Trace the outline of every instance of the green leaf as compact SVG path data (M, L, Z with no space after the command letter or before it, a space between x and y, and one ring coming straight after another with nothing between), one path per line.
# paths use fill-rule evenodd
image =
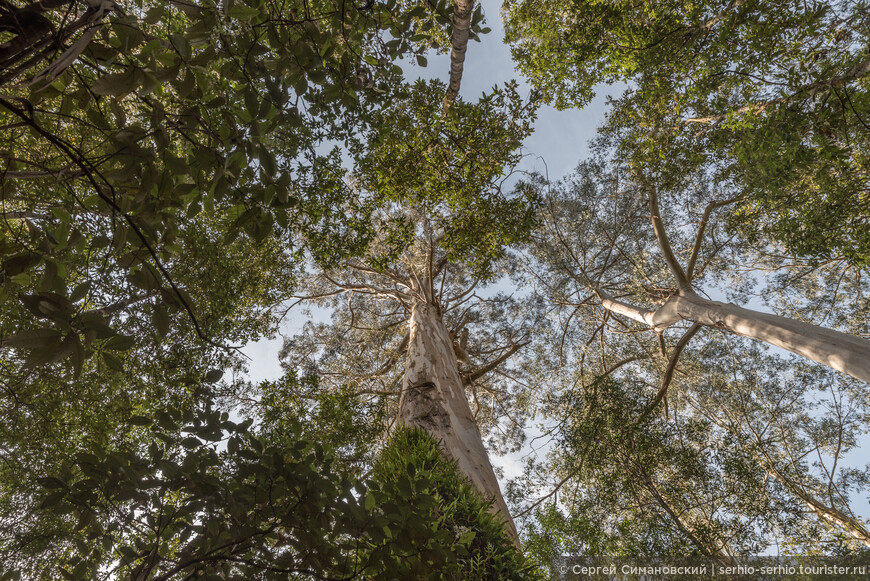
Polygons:
M60 342L62 335L59 331L53 329L41 328L22 332L6 338L2 340L3 344L15 348L33 349L50 347Z
M152 322L162 337L165 336L170 332L170 319L164 304L156 304L152 314Z
M69 297L72 302L76 302L84 298L87 293L90 289L92 285L88 280L76 286L72 292Z
M56 477L45 477L41 478L38 478L37 481L40 485L46 488L53 489L68 489L68 485L62 480Z
M50 508L58 504L67 496L68 492L66 489L49 494L40 502L40 508L45 509Z
M112 370L118 372L124 372L124 365L122 361L117 357L107 352L103 352L101 356L108 368Z
M116 351L125 351L135 347L135 339L131 336L118 335L108 339L105 343L104 346L108 349Z
M102 76L93 83L90 88L95 95L117 96L133 92L139 85L136 79L136 76L130 73L116 73Z
M243 5L237 4L230 8L227 13L230 17L242 20L249 20L259 15L260 11L259 9Z
M156 6L149 9L146 14L144 18L144 22L151 25L155 24L160 21L164 14L165 6Z
M21 273L11 277L10 280L16 284L20 286L26 286L30 284L32 280L31 274L27 273Z
M67 338L73 340L73 346L72 359L74 376L77 380L81 375L85 358L84 346L79 336L77 335L71 335Z

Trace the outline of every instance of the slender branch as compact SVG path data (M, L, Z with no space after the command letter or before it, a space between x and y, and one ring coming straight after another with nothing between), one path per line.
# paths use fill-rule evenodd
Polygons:
M412 287L408 278L403 276L393 269L387 268L382 270L378 270L361 264L346 262L345 266L351 269L370 274L380 276L385 276L394 282L408 288Z
M406 332L401 342L393 351L387 361L370 377L377 377L386 373L393 366L404 351L406 351L409 343L410 333Z
M463 382L467 385L478 379L487 373L488 373L500 365L521 348L529 344L531 341L526 341L518 344L512 344L510 348L501 356L468 374L463 376Z
M480 281L476 278L471 285L465 290L456 295L447 297L444 302L451 305L449 310L459 305L464 301L454 304L453 305L454 301L458 301L473 291Z
M648 184L644 184L649 202L654 232L666 263L669 269L676 279L680 291L691 292L691 286L688 278L676 258L669 241L661 216L656 189L653 185Z
M608 368L603 371L596 379L607 376L614 372L623 366L634 361L648 358L648 355L640 355L638 356L634 356L623 359L615 363Z
M0 178L5 179L33 179L49 177L54 177L59 179L64 178L70 178L81 177L85 173L80 170L72 170L68 167L53 171L14 171L8 170L0 173Z
M135 297L131 297L93 311L104 316L114 314L128 307L154 297L159 293L155 290Z
M49 220L53 220L55 217L51 214L26 211L6 211L0 212L0 216L3 220L16 219L26 219Z
M665 510L682 533L686 535L693 544L710 557L714 557L722 561L726 564L732 564L733 562L731 558L720 550L709 546L699 537L693 527L685 520L683 511L678 514L671 505L671 503L658 488L655 483L643 468L642 478L645 482L647 489L659 505Z
M691 339L701 328L701 324L695 323L685 332L678 342L673 351L662 379L662 385L655 397L644 412L633 422L633 426L637 425L652 412L665 397L669 386L672 380L676 368L677 362L683 350Z
M576 474L582 469L583 461L582 457L579 466L573 470L558 483L555 486L552 491L540 498L523 510L515 514L513 518L519 518L531 512L535 508L549 498L553 496Z
M353 283L340 282L332 278L328 275L324 273L322 276L337 287L346 291L353 290L366 292L367 291L373 294L381 296L388 296L404 302L410 301L412 296L396 289L386 289L367 283L351 284Z
M761 439L756 435L755 439L762 456L764 457L767 471L771 476L802 501L818 516L832 525L844 530L857 540L870 547L870 532L863 526L861 522L837 509L833 505L829 506L820 501L807 491L801 483L796 482L784 474L773 460L762 443Z
M710 202L705 209L698 227L694 244L687 266L686 273L687 280L690 284L693 279L694 270L703 240L704 233L711 214L717 208L737 202L745 198L741 196L737 196L726 200Z

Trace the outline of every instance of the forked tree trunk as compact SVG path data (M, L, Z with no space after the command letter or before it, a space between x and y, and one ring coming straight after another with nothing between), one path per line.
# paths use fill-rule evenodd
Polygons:
M518 546L518 536L468 403L450 336L437 306L428 302L418 301L413 308L410 320L408 352L399 407L399 417L405 425L423 428L442 443L442 449L447 456L457 461L458 467L484 496L494 500L493 511L504 520L508 533Z
M750 310L734 305L704 299L693 292L671 296L662 307L654 311L641 309L613 299L602 294L602 305L609 310L647 324L657 330L662 330L681 320L691 321L702 325L714 327L785 349L866 382L870 383L870 341L854 336L780 316Z

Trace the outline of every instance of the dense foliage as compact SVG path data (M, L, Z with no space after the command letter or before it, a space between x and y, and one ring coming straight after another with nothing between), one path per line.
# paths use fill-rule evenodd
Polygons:
M489 510L491 503L484 500L443 456L436 441L421 431L399 430L380 453L371 480L361 480L302 428L298 415L296 427L278 440L253 433L250 420L239 424L208 405L185 412L164 409L154 417L134 416L139 445L110 452L97 446L76 455L73 463L40 479L39 510L29 516L44 520L38 534L19 527L3 563L4 578L51 579L59 578L208 579L532 579L539 578L504 532L503 524Z
M859 449L868 436L870 336L870 139L870 6L867 2L506 0L503 15L518 67L534 87L527 99L516 81L500 83L477 100L456 96L457 67L447 82L406 79L403 58L425 67L427 51L453 51L453 65L467 48L456 40L485 32L480 5L462 0L193 0L0 0L0 536L0 579L538 579L559 555L703 556L723 561L777 547L788 555L867 555L870 539L863 502L870 478ZM522 537L513 539L502 498L482 498L439 439L396 422L413 344L422 368L437 356L454 378L455 400L469 406L465 435L490 452L537 451L507 491ZM529 173L516 180L540 100L562 108L586 106L601 83L625 83L585 161L559 183ZM281 379L251 384L241 346L276 335L300 305L313 309L298 335L284 338ZM424 308L440 342L428 351L412 337L411 322ZM664 325L654 321L680 298L712 308L703 318L686 307ZM787 342L747 328L763 320L777 330L800 328ZM742 304L750 325L731 325L735 304Z
M560 107L582 106L591 99L596 83L626 82L629 88L611 107L605 129L619 144L622 155L654 174L664 188L680 180L686 171L701 168L714 176L725 197L741 198L731 217L732 227L753 238L768 236L784 244L790 252L824 259L841 258L866 269L870 263L870 199L867 187L868 94L870 66L867 44L870 21L866 2L743 1L719 2L584 2L513 0L506 3L508 39L512 41L519 68L541 91L542 96Z
M396 546L395 556L420 553L423 558L440 564L436 571L429 568L417 569L413 561L404 563L397 578L484 580L497 579L516 580L542 578L507 536L503 524L491 510L492 503L482 499L453 463L445 459L437 442L422 429L397 429L381 453L373 472L373 481L379 482L385 499L381 506L384 511L399 510L406 504L414 507L417 514L411 514L406 522L408 532L422 541L412 540L409 547Z

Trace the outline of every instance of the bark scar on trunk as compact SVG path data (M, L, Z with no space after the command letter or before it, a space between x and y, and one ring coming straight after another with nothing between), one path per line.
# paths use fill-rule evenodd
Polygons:
M403 415L406 422L430 429L437 428L444 428L450 425L446 410L435 392L437 385L431 381L425 381L420 383L408 385L406 396L411 398L413 405L408 405Z

